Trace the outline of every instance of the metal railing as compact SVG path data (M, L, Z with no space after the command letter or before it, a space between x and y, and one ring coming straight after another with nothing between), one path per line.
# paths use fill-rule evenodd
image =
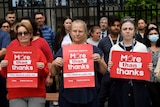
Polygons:
M13 10L16 12L17 18L18 19L24 16L28 16L33 17L33 16L36 11L40 11L43 12L46 17L47 21L47 24L55 30L59 30L60 26L62 25L62 21L63 17L70 15L73 19L79 18L77 19L82 19L87 23L88 27L90 27L94 25L98 25L100 17L105 16L109 17L111 15L116 15L121 17L128 16L134 17L137 22L138 17L139 18L143 18L149 22L150 21L154 21L159 24L160 20L159 18L160 14L160 6L158 6L158 4L155 6L151 5L147 7L145 6L139 6L133 5L126 7L123 5L117 4L119 5L107 5L97 0L96 3L92 3L84 2L88 0L81 0L78 2L73 2L76 0L65 0L67 1L65 5L63 3L63 5L54 1L55 0L38 0L40 1L34 0L24 0L27 1L31 1L33 2L23 3L25 4L16 2L13 7L13 3L9 2L8 4L7 0L1 0L0 3L0 12L2 17L0 18L4 18L5 17L5 13L9 10ZM11 1L13 0L9 0Z

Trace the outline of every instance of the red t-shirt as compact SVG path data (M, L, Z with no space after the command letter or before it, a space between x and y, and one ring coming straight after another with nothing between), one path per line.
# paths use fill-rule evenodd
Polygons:
M36 88L8 88L8 97L9 101L11 99L19 98L30 97L45 97L46 95L45 82L47 75L48 77L49 71L46 58L43 53L39 48L35 47L36 54L37 53L38 53L34 59L35 62L43 62L45 64L44 69L38 69L38 87ZM6 79L7 71L7 67L3 67L5 68L1 68L1 73ZM11 54L6 53L5 58L3 59L7 60L8 60L8 59L10 55ZM13 47L12 45L11 47Z
M44 54L47 60L47 62L50 62L50 64L53 60L53 55L48 43L47 42L44 38L39 37L38 39L32 41L31 44L31 45L40 48L38 49L42 49L41 50ZM17 39L16 39L12 41L9 46L19 46L20 45Z

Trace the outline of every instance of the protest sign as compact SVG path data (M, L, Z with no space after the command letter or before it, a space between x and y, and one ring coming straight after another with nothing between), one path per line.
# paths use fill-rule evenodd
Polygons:
M110 72L110 77L115 78L131 79L144 80L150 80L150 72L148 66L150 62L151 64L151 53L147 52L134 52L118 51L112 51L112 57L111 59L113 63L113 67L112 65Z
M93 46L89 44L81 44L77 45L69 45L63 46L63 51L64 67L63 71L64 83L64 88L78 88L89 87L93 87L95 86L94 73L94 63L92 58L93 50Z

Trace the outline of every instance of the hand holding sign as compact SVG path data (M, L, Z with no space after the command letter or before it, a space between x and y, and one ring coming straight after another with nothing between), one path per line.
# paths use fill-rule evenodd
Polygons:
M108 64L108 68L109 72L112 66L113 66L113 62L111 61L109 61Z
M37 68L39 69L43 69L44 67L44 63L42 62L37 62Z
M146 80L150 80L150 72L152 69L151 57L151 53L145 52L134 52L118 51L112 51L112 55L111 59L113 63L114 63L110 69L110 76L113 78L118 78L129 79Z
M153 63L149 63L148 67L151 72L153 68Z
M100 55L96 53L95 52L92 56L93 60L99 62L101 59Z
M63 59L61 57L57 57L53 62L53 64L57 66L62 67L64 62L63 63Z
M0 66L2 67L6 67L8 64L8 60L2 60Z
M59 60L56 58L57 61L55 62L58 64L62 63L62 62L64 59L63 71L64 83L64 88L78 88L95 87L95 83L94 65L94 61L100 61L100 57L99 54L93 54L93 46L88 44L84 44L80 45L67 45L63 46L63 56L63 60L60 59Z

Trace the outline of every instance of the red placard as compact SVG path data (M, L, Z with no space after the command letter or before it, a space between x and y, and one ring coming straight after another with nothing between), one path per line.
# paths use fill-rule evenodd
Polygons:
M64 83L64 88L78 88L91 87L95 87L94 68L94 63L92 58L93 50L93 46L89 44L80 44L78 45L67 45L63 46L63 51L64 67L63 71Z
M20 87L25 88L23 87L32 88L36 88L38 85L38 70L36 66L36 58L37 52L35 48L37 48L32 46L26 47L22 47L18 46L20 47L8 47L7 50L8 63L7 72L7 88L15 88Z
M110 77L115 78L129 79L146 80L150 80L150 72L148 68L148 64L151 63L151 53L147 52L132 52L116 51L112 51L112 57L111 59L113 63L113 65L110 72Z

